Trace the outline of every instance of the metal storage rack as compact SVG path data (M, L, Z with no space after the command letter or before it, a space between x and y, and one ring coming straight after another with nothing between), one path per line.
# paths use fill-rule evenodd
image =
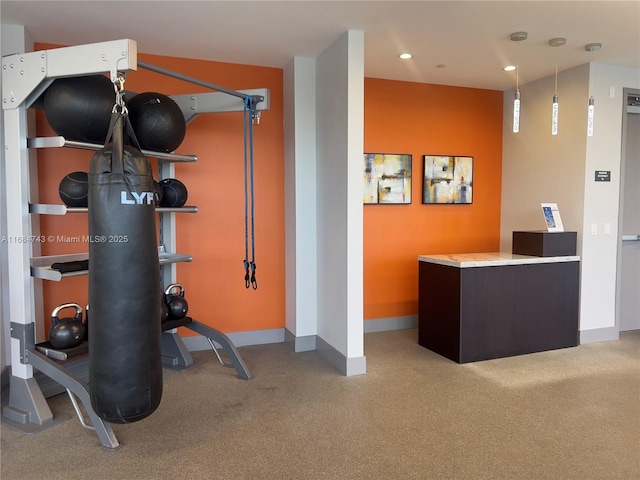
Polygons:
M56 78L108 73L114 82L120 72L136 70L139 65L152 70L156 67L137 63L137 45L132 39L114 41L6 56L2 60L6 176L13 181L7 183L7 235L24 241L8 242L9 304L11 367L8 404L2 410L2 422L26 433L34 433L52 426L68 418L53 415L46 400L48 396L66 391L83 426L95 431L103 447L112 451L120 446L109 424L98 417L92 409L90 403L86 356L74 361L73 353L52 351L38 344L43 322L41 280L59 281L71 276L86 275L88 270L65 273L50 269L53 262L88 260L88 253L41 257L38 242L29 241L39 235L38 215L61 215L87 212L87 208L69 208L63 205L40 204L37 200L37 163L31 152L39 148L64 147L97 150L103 146L67 140L63 137L29 138L27 110ZM189 318L180 321L169 322L163 327L162 352L164 365L185 367L192 364L193 360L177 331L178 326L184 326L206 337L222 365L234 367L240 378L249 379L251 375L232 342L223 333ZM235 92L201 82L192 82L218 90L211 93L173 97L189 123L200 113L242 110L242 102L229 102L227 93L241 97L251 96L260 102L258 110L269 109L269 91L264 89ZM197 213L197 206L186 206L179 208L156 208L160 218L160 260L163 284L174 283L176 276L176 263L192 261L191 256L164 251L165 247L173 248L176 244L175 213ZM158 159L160 179L173 177L175 173L174 162L196 162L197 156L143 150L144 155ZM216 345L222 347L232 364L225 364L218 353ZM82 403L91 423L86 422L76 398ZM34 375L34 369L47 378L38 382ZM88 350L84 345L79 348L80 357ZM175 73L176 78L194 81Z

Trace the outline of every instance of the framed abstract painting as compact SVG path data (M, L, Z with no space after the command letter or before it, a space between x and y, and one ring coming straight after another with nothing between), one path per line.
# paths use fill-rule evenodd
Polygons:
M364 153L364 181L363 204L411 204L411 185L412 155L406 154Z
M424 155L423 184L422 204L471 204L473 199L473 156Z

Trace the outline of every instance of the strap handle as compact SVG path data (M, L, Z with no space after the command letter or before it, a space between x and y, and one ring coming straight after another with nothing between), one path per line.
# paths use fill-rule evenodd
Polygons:
M122 113L118 114L111 114L116 116L116 117L112 134L111 157L111 170L112 174L124 174L124 162L123 155L124 151L123 128L123 119L124 115Z
M245 277L245 286L248 290L251 286L255 291L258 287L255 273L256 269L255 258L254 186L253 132L253 126L256 113L253 97L247 95L244 100L243 126L244 134L244 182L245 204L245 257L244 261ZM249 262L249 205L250 207L251 247L251 259ZM247 139L247 124L249 128L249 134Z

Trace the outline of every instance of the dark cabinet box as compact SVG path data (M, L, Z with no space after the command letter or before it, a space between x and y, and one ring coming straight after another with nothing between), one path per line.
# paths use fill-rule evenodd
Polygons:
M536 231L514 231L512 239L513 240L512 253L524 255L545 257L556 256L576 256L577 232L558 232Z

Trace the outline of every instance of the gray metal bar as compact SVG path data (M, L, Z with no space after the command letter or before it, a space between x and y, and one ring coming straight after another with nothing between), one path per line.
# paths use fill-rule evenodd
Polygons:
M223 87L192 77L187 76L161 67L138 61L138 66L146 69L194 84L244 99L248 97L256 97Z
M181 109L185 118L187 125L201 114L208 113L235 112L242 112L245 107L242 99L229 96L222 92L208 92L204 93L177 95L172 95L171 97ZM238 92L260 100L255 107L256 113L255 115L259 115L260 111L270 109L270 91L264 87L260 89L242 90Z
M64 355L68 358L64 362L65 371L76 376L89 385L89 360L88 355L81 355L75 358ZM34 376L44 397L47 399L63 393L67 390L56 381L36 370ZM41 345L36 345L36 349L53 360L57 360L50 350L46 353L42 351Z
M162 360L164 365L174 367L178 366L183 367L187 367L193 365L193 359L181 338L175 328L174 330L168 331L162 333Z
M177 242L176 219L176 212L160 212L158 224L159 232L159 254L163 254L165 246L175 250ZM170 264L161 268L161 280L163 288L176 281L177 275L177 269L175 264ZM176 178L175 164L170 162L158 163L158 180L169 178Z
M88 207L70 207L60 204L29 204L29 212L34 214L49 215L65 215L68 213L88 213ZM156 212L194 213L198 212L198 206L188 206L186 205L182 207L156 207Z
M64 147L96 151L104 148L104 145L85 142L68 140L61 136L55 136L53 137L35 137L27 139L27 144L29 148L41 148ZM189 163L197 161L197 155L187 155L165 152L160 152L142 149L141 152L146 156L155 158L161 161L169 161L174 162Z
M193 320L193 321L184 326L214 341L222 346L225 352L233 364L239 376L244 380L253 378L243 360L232 341L225 335L217 330Z
M197 213L198 211L198 207L196 206L188 206L186 205L182 207L158 207L156 208L156 212L179 213Z
M15 322L10 323L11 338L18 341L16 347L19 348L19 355L20 363L25 364L28 362L27 354L27 350L34 347L35 341L35 327L33 323L24 324Z
M75 398L75 395L71 391L71 390L67 388L66 391L69 397L78 418L80 422L83 427L89 430L95 431L95 426L91 425L86 422L83 414Z
M207 341L208 341L212 349L220 364L225 367L229 367L233 368L235 366L232 364L230 364L223 361L219 353L218 352L218 348L216 347L216 343L210 338L207 337Z
M43 354L32 348L29 352L29 360L31 365L41 372L54 380L71 392L82 402L98 437L103 447L110 450L114 450L120 447L119 443L113 432L109 423L103 421L95 412L91 406L89 391L89 386L83 381Z
M47 55L47 77L61 77L87 75L96 73L109 72L111 81L115 82L118 77L118 72L136 70L137 54L137 43L130 39L117 40L48 50L44 51Z
M61 215L65 215L67 212L67 208L65 205L51 204L29 204L29 213L38 214Z
M621 238L622 241L640 241L640 234L623 234Z
M11 180L6 182L6 232L8 236L19 238L29 238L33 235L31 217L28 212L28 205L30 200L29 169L29 155L24 140L28 132L26 109L22 106L16 109L4 110L4 136L5 146L4 157L6 178ZM6 287L9 292L9 318L15 323L30 324L36 319L35 287L30 275L30 259L33 255L33 243L29 242L7 242L7 268L11 280ZM19 349L13 347L12 341L11 356L12 374L25 379L32 376L32 368L27 364L21 363L19 357ZM6 85L3 77L3 89L12 85Z
M7 420L18 429L27 433L34 429L30 425L37 425L41 427L51 426L55 423L53 415L43 394L42 393L36 380L33 376L25 379L12 375L10 378L9 391L9 401L8 405L4 407L2 412L3 422Z
M68 356L65 352L53 349L50 349L39 345L35 347L35 348L42 353L48 357L60 361L64 361L68 360Z
M54 78L96 74L108 71L113 82L117 79L118 72L132 70L136 70L137 52L137 45L135 41L128 39L46 50L6 56L2 58L3 70L2 81L3 109L16 109L31 105L40 95ZM43 81L49 78L49 82Z
M197 161L197 155L186 155L164 152L160 152L142 149L141 152L146 156L155 158L160 161L182 162L183 163L193 162ZM65 147L93 150L99 150L104 147L104 145L100 145L76 141L65 140Z
M83 261L88 259L88 253L80 253L78 254L67 254L50 256L34 257L31 260L31 266L30 271L32 277L52 281L59 281L64 278L87 275L89 271L85 270L63 273L51 268L52 264L58 262ZM190 255L170 253L159 253L159 264L164 265L185 262L191 262L192 258ZM79 243L81 239L76 240Z

